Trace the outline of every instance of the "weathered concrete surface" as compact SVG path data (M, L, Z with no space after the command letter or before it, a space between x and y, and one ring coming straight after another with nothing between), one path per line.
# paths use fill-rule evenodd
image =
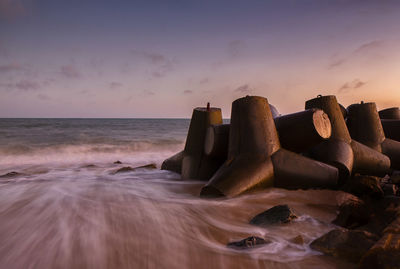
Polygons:
M212 125L208 127L206 135L205 140L204 150L205 154L212 157L221 158L225 160L227 159L228 152L229 138L229 134L230 124L222 124L220 125Z
M164 161L161 166L161 170L167 170L175 172L181 174L183 155L184 157L184 151L182 151L178 153L165 160Z
M381 119L381 123L384 131L385 137L398 141L400 141L400 120L398 119Z
M379 111L379 117L382 119L400 119L400 111L399 107L393 107L385 109Z

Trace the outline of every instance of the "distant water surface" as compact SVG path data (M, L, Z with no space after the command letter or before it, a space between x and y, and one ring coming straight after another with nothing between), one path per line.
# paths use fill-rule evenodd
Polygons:
M186 119L0 119L0 268L350 268L354 266L320 254L311 250L308 243L335 227L330 223L335 217L340 192L315 190L305 191L290 191L273 188L259 193L247 195L232 199L207 200L197 197L204 182L194 181L181 181L179 175L167 171L143 169L115 174L116 169L126 166L137 166L154 163L159 167L165 158L183 149L190 120ZM288 204L293 207L299 217L293 223L263 228L247 224L251 217L277 204ZM247 251L234 250L226 247L228 242L245 238L252 235L268 238L273 243ZM299 235L304 238L305 244L292 243L291 239ZM114 164L118 159L123 164Z

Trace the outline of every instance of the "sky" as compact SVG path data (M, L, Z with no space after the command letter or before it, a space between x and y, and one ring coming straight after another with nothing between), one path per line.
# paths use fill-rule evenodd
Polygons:
M303 110L305 101L320 95L336 95L339 102L345 106L362 101L376 102L379 109L400 105L400 1L270 0L214 1L202 0L138 0L0 0L0 117L47 117L166 118L170 117L189 118L194 107L205 106L207 102L222 109L224 117L229 118L233 100L248 95L265 96L283 115Z

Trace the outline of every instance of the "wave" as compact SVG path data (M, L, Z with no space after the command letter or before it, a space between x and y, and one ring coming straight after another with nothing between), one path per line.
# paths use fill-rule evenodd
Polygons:
M25 145L9 145L0 147L0 165L41 163L50 162L81 162L85 163L90 162L98 162L122 160L127 160L135 162L139 160L145 161L147 159L154 162L160 162L164 158L183 149L184 143L178 140L156 140L152 141L134 141L127 143L99 144L60 144L39 146Z

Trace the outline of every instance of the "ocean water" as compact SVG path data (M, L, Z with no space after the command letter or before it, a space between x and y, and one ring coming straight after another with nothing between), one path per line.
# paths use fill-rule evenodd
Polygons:
M159 170L163 160L183 149L189 123L189 119L0 119L0 268L337 268L351 268L355 266L310 250L309 242L336 227L330 223L336 216L337 205L342 193L324 190L292 191L274 188L232 199L200 199L198 196L204 181L182 181L177 173ZM253 226L247 223L253 216L277 204L289 204L299 217L291 223L263 228ZM251 235L263 237L273 242L250 250L241 251L225 247L229 242L242 239ZM125 166L135 167L155 163L159 169L140 169L124 173L114 173L118 169ZM303 238L304 244L296 244L291 240L300 234Z

